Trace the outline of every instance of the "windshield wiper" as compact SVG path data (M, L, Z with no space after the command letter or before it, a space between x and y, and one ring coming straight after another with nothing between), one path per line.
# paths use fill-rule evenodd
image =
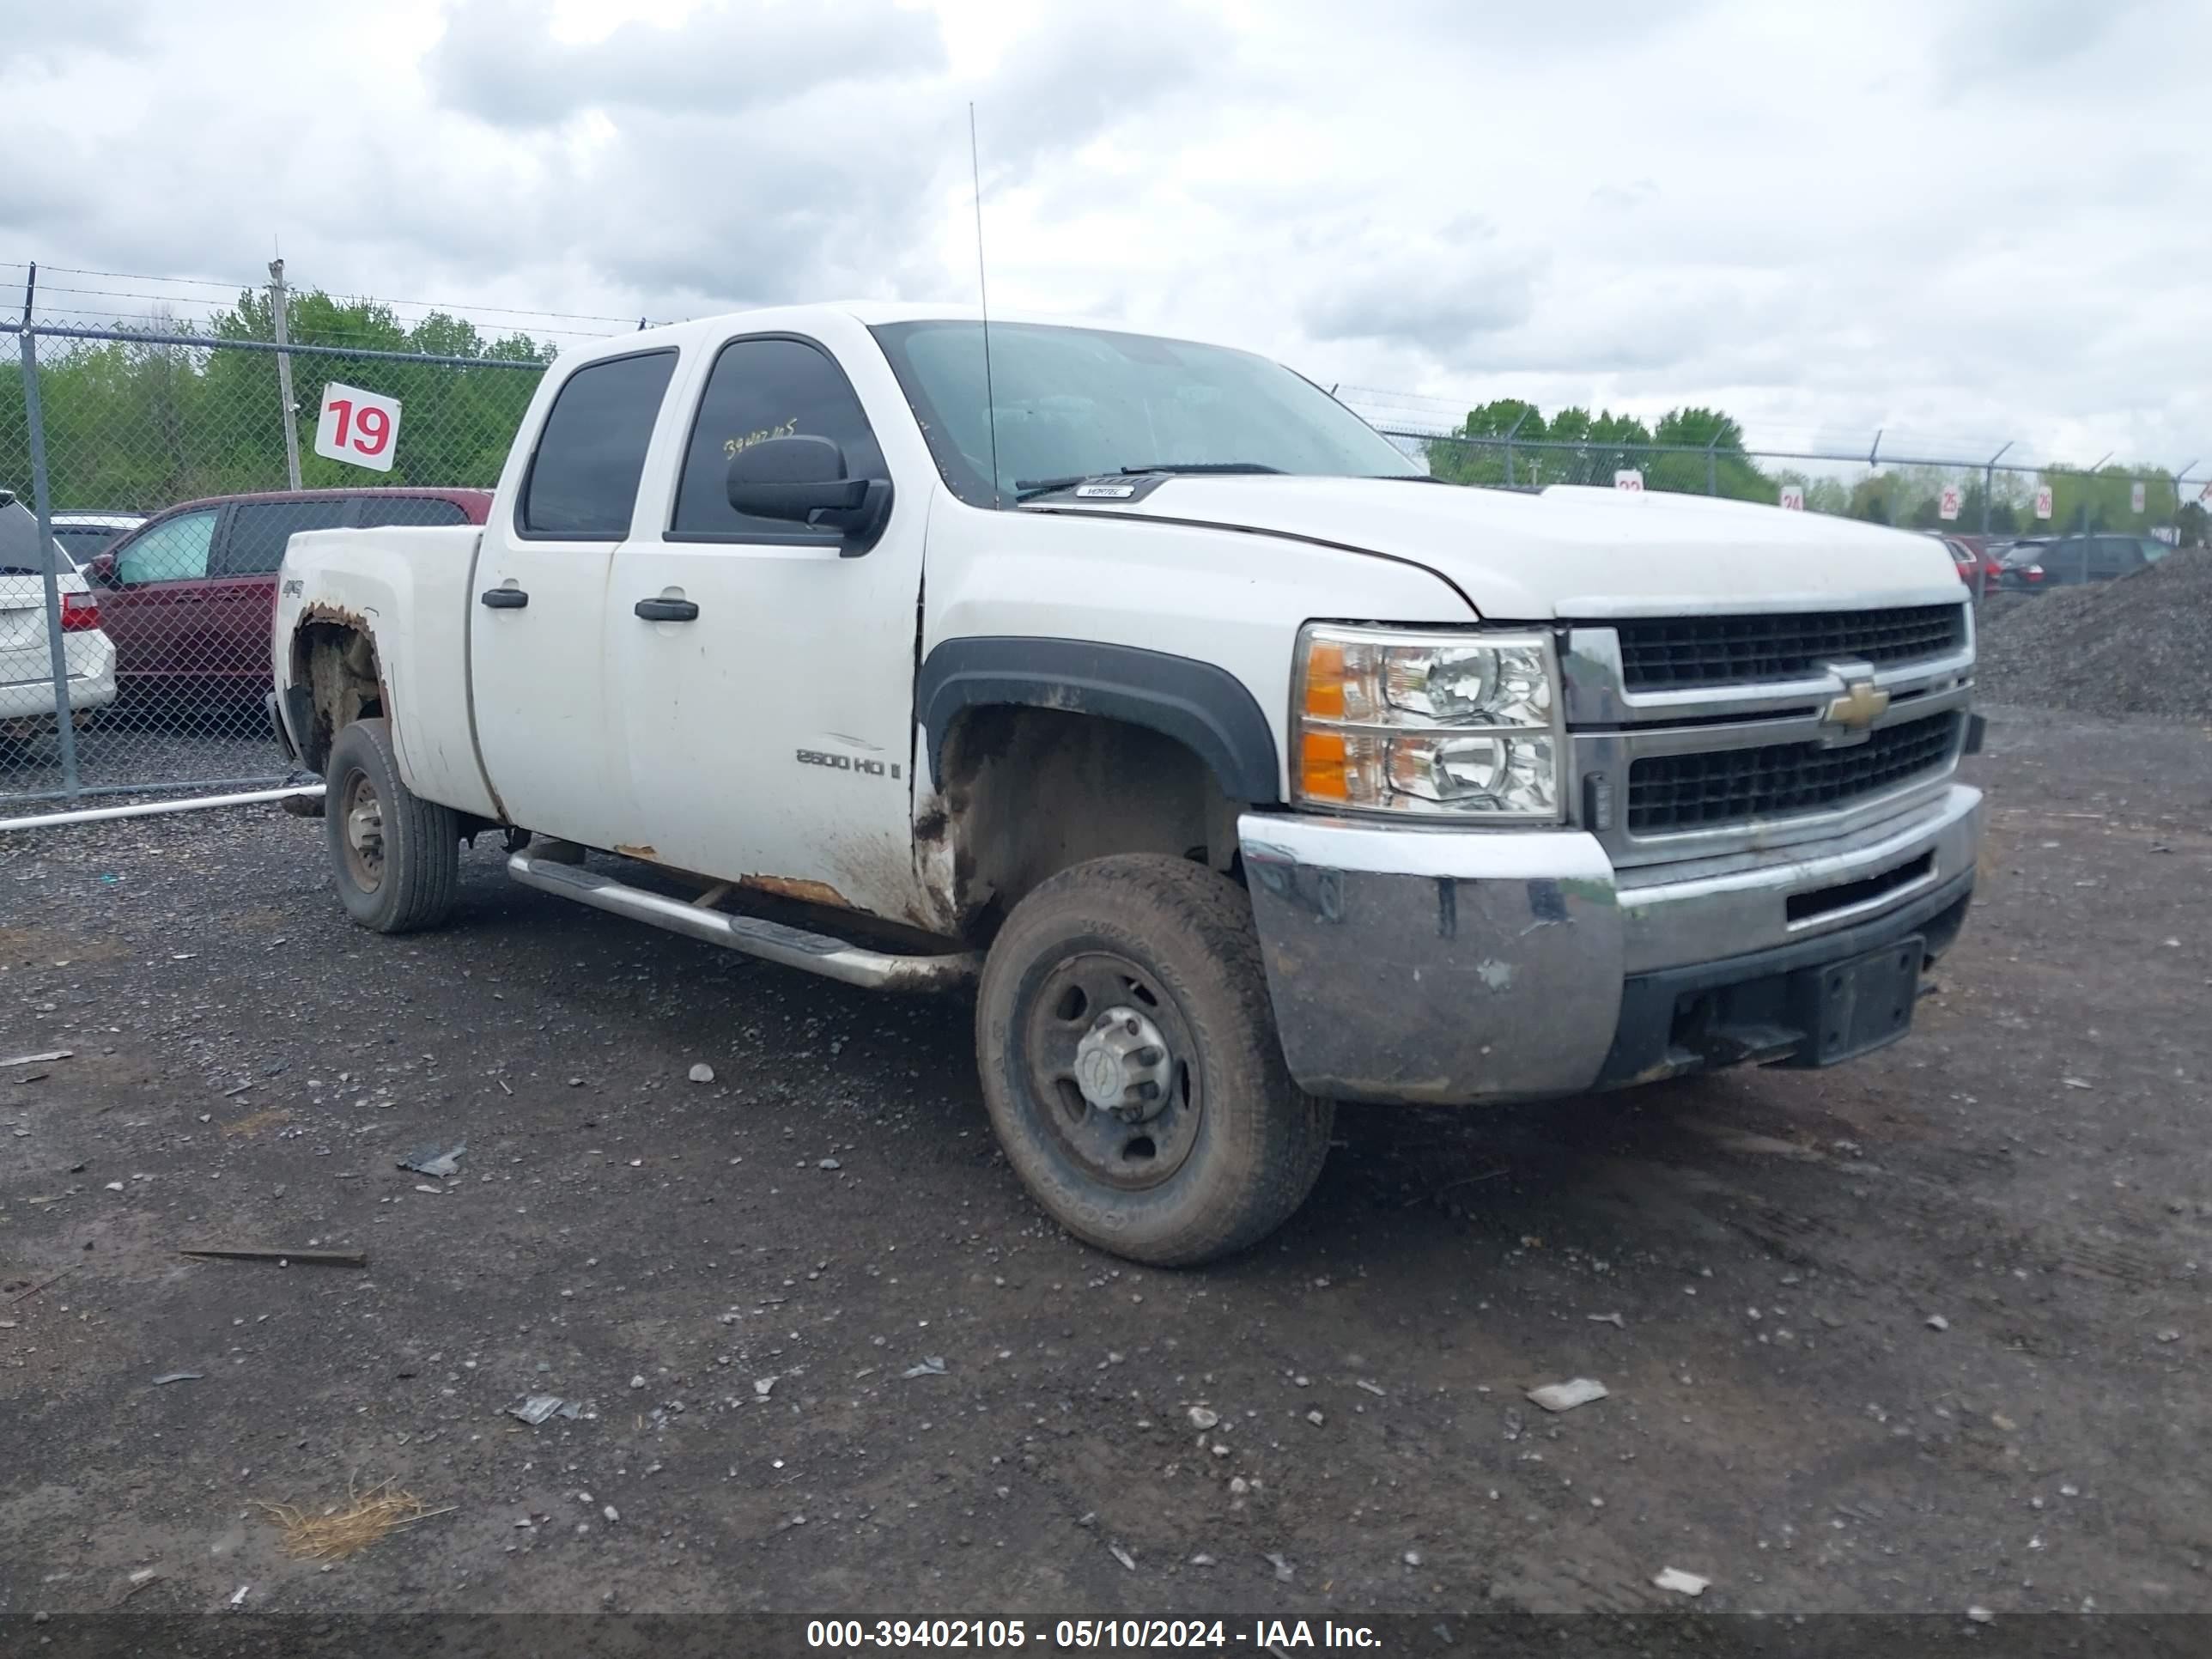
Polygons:
M1121 467L1119 471L1124 475L1162 474L1204 475L1280 474L1283 470L1271 465L1247 461L1222 461L1218 462L1165 463Z
M1121 466L1116 470L1121 476L1132 477L1152 475L1238 475L1280 474L1281 469L1255 462L1224 461L1219 462L1166 463ZM1071 488L1114 473L1091 473L1044 479L1015 480L1015 499L1018 502Z
M1097 475L1086 473L1048 479L1015 480L1015 498L1018 502L1024 501L1036 496L1071 488L1088 481Z

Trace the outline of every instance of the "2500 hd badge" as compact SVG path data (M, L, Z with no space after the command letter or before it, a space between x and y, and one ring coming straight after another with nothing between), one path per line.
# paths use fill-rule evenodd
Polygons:
M902 775L901 764L802 748L795 750L798 763L898 780Z

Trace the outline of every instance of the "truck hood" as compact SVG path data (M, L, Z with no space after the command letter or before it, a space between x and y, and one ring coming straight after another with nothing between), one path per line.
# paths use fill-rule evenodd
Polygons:
M1172 477L1132 501L1078 502L1060 496L1037 505L1053 511L1154 518L1332 544L1421 564L1451 583L1484 617L1504 621L1593 620L1638 614L1867 608L1959 602L1964 592L1949 553L1936 538L1832 517L1703 496L1558 485L1531 493L1383 479L1243 475Z

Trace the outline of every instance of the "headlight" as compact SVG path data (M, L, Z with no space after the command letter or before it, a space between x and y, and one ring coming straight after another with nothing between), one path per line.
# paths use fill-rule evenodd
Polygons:
M1555 655L1549 636L1537 634L1417 634L1314 624L1300 635L1296 694L1294 793L1297 805L1471 817L1559 820L1561 737L1555 718Z

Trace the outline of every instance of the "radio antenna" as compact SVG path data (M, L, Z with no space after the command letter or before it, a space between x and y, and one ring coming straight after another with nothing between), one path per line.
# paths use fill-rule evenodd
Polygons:
M1001 505L999 461L995 426L995 400L993 374L981 195L979 154L976 139L975 106L971 100L969 108L973 186L978 258L979 296L981 300L982 342L986 379L986 399L992 470L991 487L994 510Z

